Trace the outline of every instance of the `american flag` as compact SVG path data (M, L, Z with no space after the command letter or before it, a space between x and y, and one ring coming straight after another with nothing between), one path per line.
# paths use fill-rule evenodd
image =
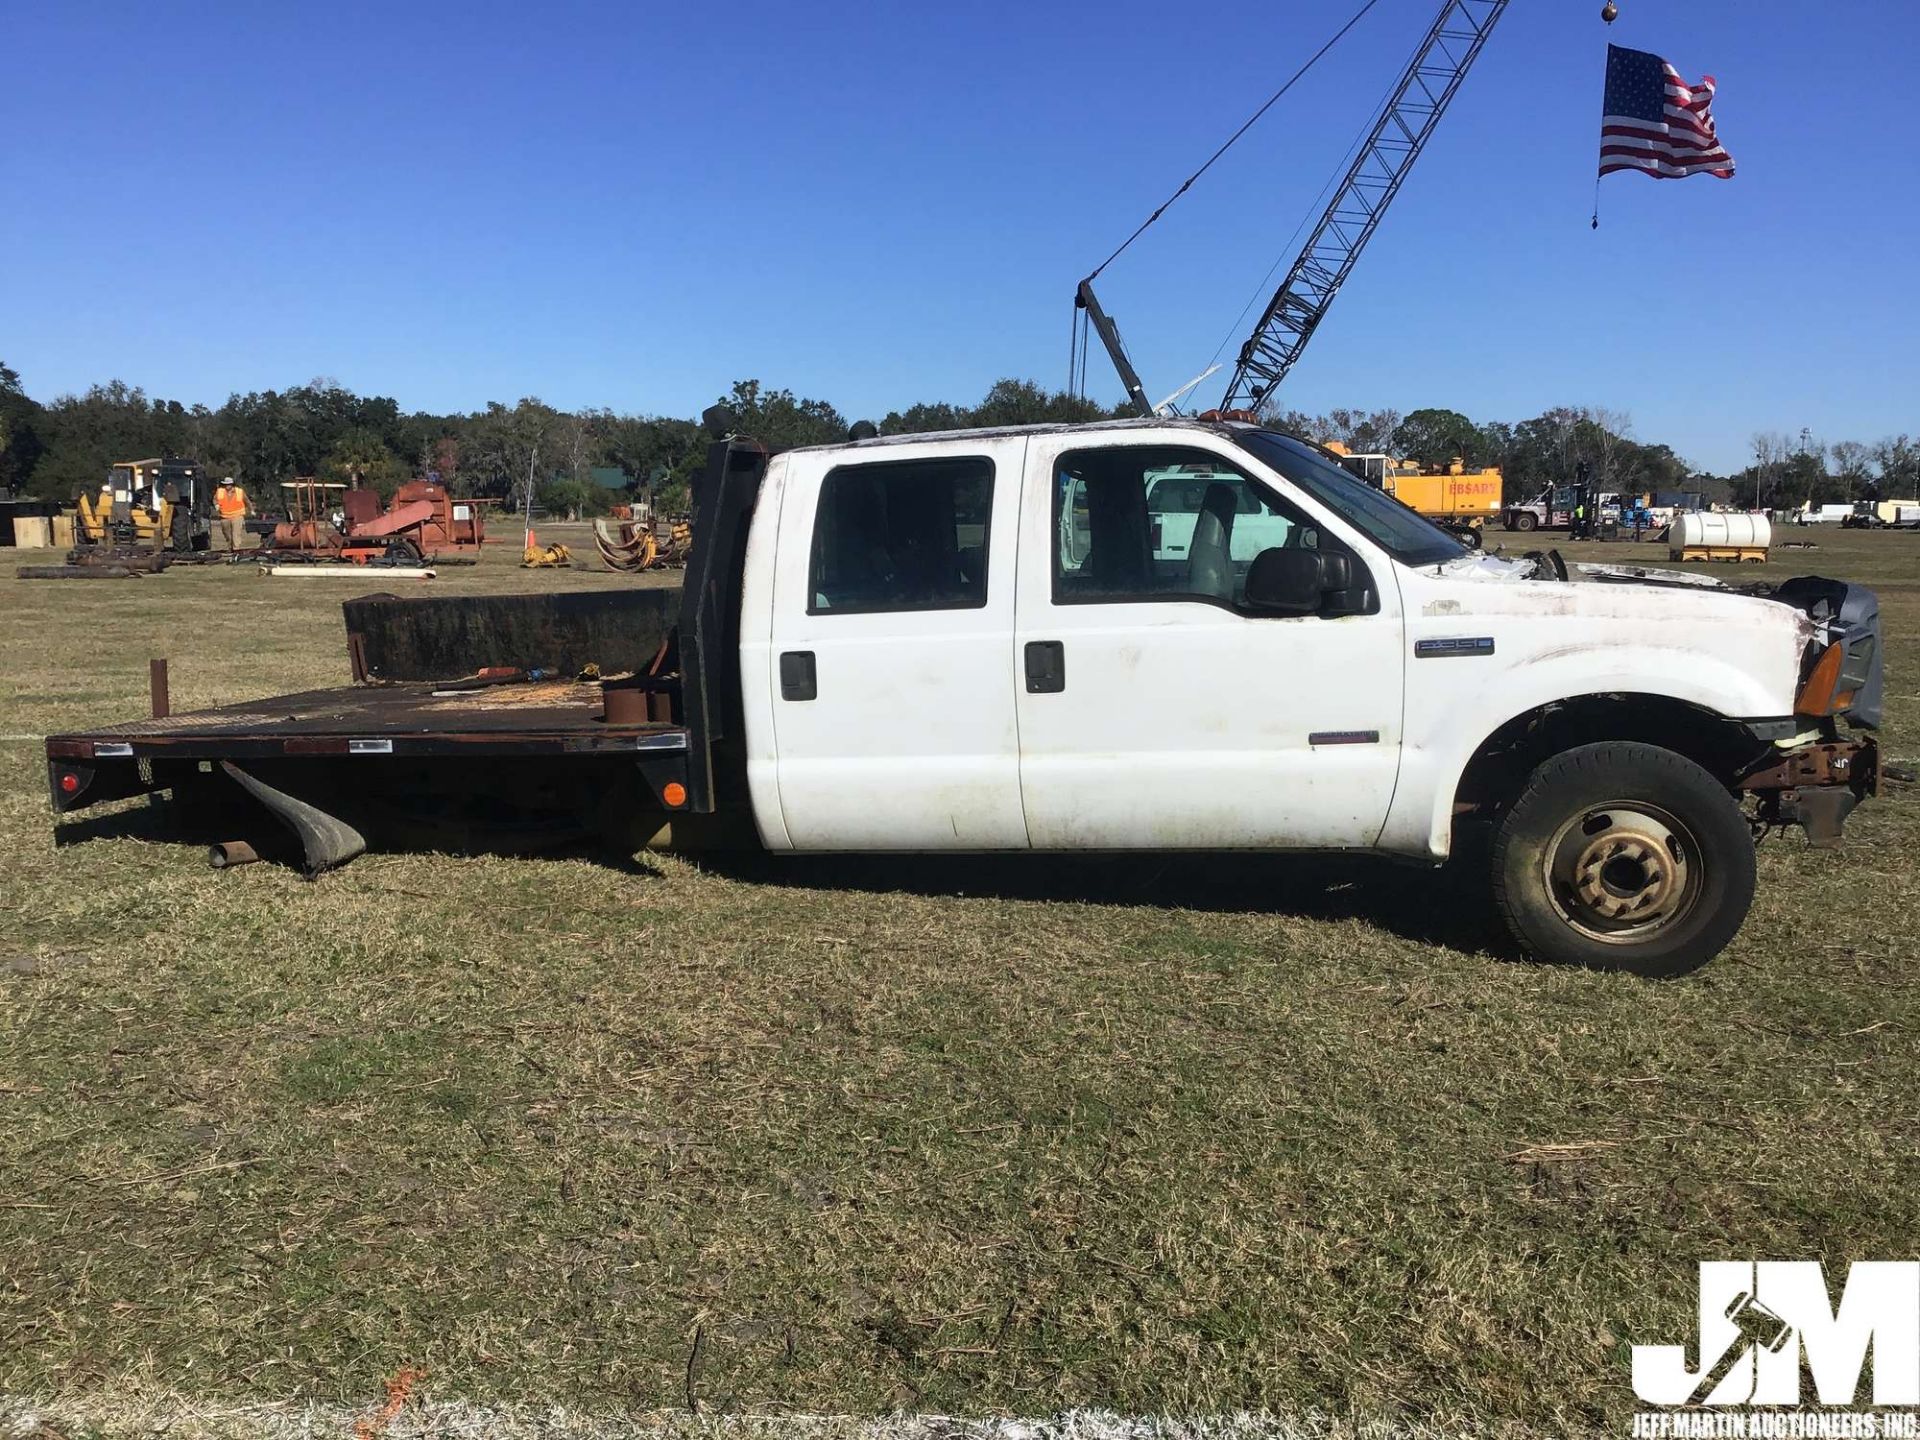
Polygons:
M1600 175L1619 170L1638 170L1656 178L1680 178L1701 173L1731 179L1735 162L1718 141L1710 108L1716 83L1709 75L1690 88L1673 66L1656 54L1609 45L1604 92Z

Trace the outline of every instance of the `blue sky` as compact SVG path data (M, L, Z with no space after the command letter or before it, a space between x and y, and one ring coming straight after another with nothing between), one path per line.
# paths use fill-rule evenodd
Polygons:
M873 416L916 400L973 401L1002 374L1064 384L1073 285L1353 10L1355 0L1311 0L1200 13L1166 3L897 5L87 5L6 0L0 118L0 355L41 399L113 376L189 403L325 375L420 410L468 409L533 393L557 405L686 414L749 375ZM1705 468L1738 468L1756 428L1866 439L1920 428L1920 144L1909 81L1920 56L1920 5L1910 0L1627 0L1610 31L1595 0L1517 0L1280 399L1291 407L1448 405L1478 418L1523 418L1558 403L1609 405ZM1438 0L1380 0L1372 14L1103 279L1100 289L1156 397L1238 346L1236 323L1435 11ZM1734 181L1607 178L1598 233L1589 233L1604 47L1609 38L1719 78L1719 131L1741 169ZM1091 372L1104 399L1119 395L1097 354Z

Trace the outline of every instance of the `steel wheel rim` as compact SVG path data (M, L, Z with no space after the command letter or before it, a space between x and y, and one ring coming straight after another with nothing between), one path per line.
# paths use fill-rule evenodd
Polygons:
M1692 913L1704 888L1705 867L1700 847L1690 830L1665 809L1643 801L1614 800L1584 807L1559 826L1546 848L1542 871L1546 891L1559 917L1577 932L1600 943L1622 945L1641 943L1672 928Z

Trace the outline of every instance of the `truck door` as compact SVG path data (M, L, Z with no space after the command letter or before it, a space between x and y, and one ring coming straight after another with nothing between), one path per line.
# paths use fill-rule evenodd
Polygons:
M1377 553L1373 565L1297 502L1257 481L1227 452L1193 444L1102 445L1071 435L1036 437L1029 446L1020 556L1017 639L1023 670L1018 705L1024 811L1034 848L1326 848L1370 846L1383 826L1396 779L1400 751L1404 644L1398 587ZM1249 536L1263 548L1292 546L1344 551L1355 562L1356 613L1333 618L1261 614L1243 604ZM1199 516L1168 514L1164 505L1198 493Z
M1026 439L987 439L958 449L952 442L913 443L790 456L775 559L771 682L779 802L788 836L797 850L991 850L1025 848L1027 840L1021 806L1012 649L1016 521Z

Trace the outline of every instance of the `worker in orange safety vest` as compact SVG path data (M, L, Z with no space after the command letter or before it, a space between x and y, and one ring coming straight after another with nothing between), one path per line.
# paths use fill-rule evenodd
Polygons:
M220 528L224 532L229 550L237 553L242 548L241 541L245 531L245 518L253 509L246 493L231 476L226 476L215 491L215 505Z

